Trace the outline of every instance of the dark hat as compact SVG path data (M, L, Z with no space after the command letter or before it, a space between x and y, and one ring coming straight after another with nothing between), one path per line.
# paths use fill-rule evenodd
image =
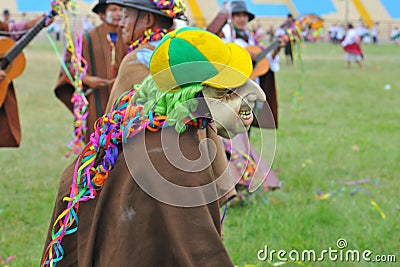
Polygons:
M178 1L172 0L167 1L167 4L163 5L161 2L157 4L158 2L154 0L123 0L123 6L135 8L141 10L147 11L164 16L164 17L173 18L178 18L182 16L184 16L185 8L186 8L182 1Z
M8 9L4 9L3 13L4 15L8 15L9 14L9 10Z
M95 14L99 14L100 8L101 6L105 6L107 5L107 1L105 0L99 0L96 2L94 2L94 7L92 8L92 12L97 13Z
M240 13L243 12L247 14L249 18L249 21L253 20L255 17L255 15L249 12L247 8L246 2L242 1L233 1L231 4L231 12L232 14L236 13Z

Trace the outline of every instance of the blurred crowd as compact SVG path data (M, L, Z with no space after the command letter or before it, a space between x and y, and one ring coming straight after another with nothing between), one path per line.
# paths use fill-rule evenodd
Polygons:
M299 23L299 28L301 31L304 42L330 42L333 44L339 44L344 39L346 32L346 23L333 23L327 28L323 25L316 27L311 24L303 24ZM375 22L372 27L368 28L364 22L360 20L356 28L357 35L360 37L360 42L364 44L375 44L382 43L383 40L387 41L387 36L383 36L379 22ZM251 29L255 39L259 41L264 40L273 40L273 38L281 36L284 30L279 24L265 28L259 24L253 24ZM400 39L400 32L399 27L390 25L391 30L390 31L389 41L399 45Z

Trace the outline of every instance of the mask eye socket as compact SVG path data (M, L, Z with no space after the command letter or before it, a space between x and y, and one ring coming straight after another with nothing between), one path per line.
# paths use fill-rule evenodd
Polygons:
M236 88L227 88L227 91L224 91L224 92L223 96L228 98L232 98L232 97L236 96L235 91Z
M207 88L205 96L218 99L229 98L235 95L234 93L236 88L230 88L218 89L210 87L205 87ZM210 89L212 90L209 90Z
M223 98L221 97L230 96L233 92L234 91L227 88L226 90L219 90L219 93L218 91L217 96Z

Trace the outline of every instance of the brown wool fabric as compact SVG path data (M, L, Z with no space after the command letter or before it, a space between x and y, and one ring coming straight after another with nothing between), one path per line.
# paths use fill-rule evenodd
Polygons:
M21 130L18 109L16 96L12 82L8 87L8 91L5 100L3 104L0 108L0 147L19 147L21 139Z
M220 212L220 204L216 201L203 206L187 208L171 206L156 200L143 191L131 176L145 178L152 174L143 154L148 154L152 164L161 175L170 182L184 186L197 186L209 183L215 179L220 167L213 164L220 164L217 159L211 166L201 171L195 172L188 172L175 168L166 157L161 142L161 132L151 133L146 131L141 133L130 140L132 147L138 149L131 160L129 171L122 152L119 156L116 164L104 186L95 199L81 204L78 212L79 220L79 227L77 232L64 238L62 245L65 252L64 258L57 266L99 267L120 266L156 266L175 267L206 266L211 267L234 266L229 257L221 239ZM199 145L199 136L209 136L215 139L216 131L213 125L209 125L200 135L197 129L190 127L183 133L179 135L179 145L184 156L190 159L195 159L200 156ZM54 221L66 206L62 201L63 197L69 194L69 190L73 174L74 162L63 173L60 180L60 185L50 225L45 248L51 239L51 229ZM178 136L173 127L166 127L162 134L167 138L173 140ZM218 159L227 161L224 154ZM162 188L158 188L154 185L155 189L162 192ZM146 151L139 150L143 146Z

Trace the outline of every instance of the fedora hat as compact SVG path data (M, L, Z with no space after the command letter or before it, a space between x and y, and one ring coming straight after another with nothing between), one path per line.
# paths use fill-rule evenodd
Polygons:
M95 1L91 4L92 8L92 12L97 13L95 14L99 14L100 8L101 6L105 6L107 5L107 1L105 0L97 0Z
M135 8L141 10L148 11L165 17L172 18L178 18L185 15L184 14L186 7L183 2L184 1L178 0L171 0L163 2L159 2L155 0L123 0L122 3L123 6Z
M247 8L246 2L242 1L233 1L231 4L231 13L233 14L237 13L241 13L242 12L247 14L250 22L252 20L255 18L255 15L249 12Z

